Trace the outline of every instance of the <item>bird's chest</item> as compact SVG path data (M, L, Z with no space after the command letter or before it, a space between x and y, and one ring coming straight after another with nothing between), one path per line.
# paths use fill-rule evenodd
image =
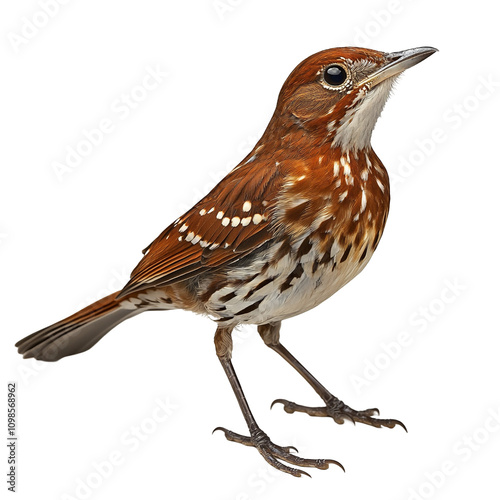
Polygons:
M312 231L309 235L294 243L286 254L279 246L275 251L269 268L264 272L276 281L276 286L265 299L259 308L264 317L264 321L285 319L302 313L313 308L330 297L362 271L372 256L377 243L378 234L361 223L359 231L350 237L347 235L317 232Z
M355 173L345 158L341 157L338 161L328 164L328 175L312 174L310 170L297 171L290 177L286 188L277 202L274 214L275 238L244 262L240 261L227 270L225 286L211 295L207 309L223 321L238 323L263 323L285 319L311 309L331 296L359 273L369 261L380 239L386 220L389 206L388 183L385 170L367 157L358 164Z
M371 231L366 232L366 224L358 237L349 238L323 231L326 227L312 231L300 238L293 240L287 237L277 239L254 255L245 265L238 265L228 270L226 285L211 296L208 306L209 312L222 321L238 323L263 324L272 321L280 321L311 309L330 297L352 279L365 267L372 255L377 242L377 235Z

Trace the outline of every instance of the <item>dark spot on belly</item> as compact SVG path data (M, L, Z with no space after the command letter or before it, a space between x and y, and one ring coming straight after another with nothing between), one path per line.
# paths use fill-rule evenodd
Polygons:
M359 260L359 262L363 261L367 254L368 245L368 243L365 247L363 252Z
M328 263L331 260L330 253L329 251L324 254L319 262L319 263L323 265Z
M292 282L294 278L299 278L303 275L304 270L301 264L299 264L295 267L294 271L287 276L286 281L282 284L280 288L280 292L283 292L289 288L292 287Z
M273 276L264 280L259 283L252 289L248 292L244 298L244 300L246 300L250 298L253 294L255 292L262 288L271 282L277 277Z
M241 315L246 314L253 311L258 308L260 304L264 299L260 299L262 300L253 303L247 307L234 314L234 316L238 316Z
M230 292L230 293L219 298L221 299L218 299L222 302L226 302L236 297L236 293L234 292Z
M284 240L283 241L274 258L278 261L287 255L291 252L291 248L290 241L288 238Z
M349 244L343 254L340 261L341 263L345 261L348 257L351 249L352 248L352 244Z
M317 260L316 259L313 263L312 270L313 275L317 270L319 265L319 261Z
M301 245L300 246L297 251L297 258L299 259L303 256L309 253L310 249L312 248L312 244L308 238L305 238Z

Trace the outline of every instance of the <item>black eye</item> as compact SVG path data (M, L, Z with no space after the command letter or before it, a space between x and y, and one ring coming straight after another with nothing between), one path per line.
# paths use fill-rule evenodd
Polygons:
M325 70L324 74L324 78L326 82L330 85L335 86L339 86L343 84L347 79L347 75L346 71L342 66L338 65L332 65Z

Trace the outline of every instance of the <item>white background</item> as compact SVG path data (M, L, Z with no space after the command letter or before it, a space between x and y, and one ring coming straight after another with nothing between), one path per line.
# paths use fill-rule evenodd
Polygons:
M0 233L2 364L5 368L2 407L6 407L6 380L18 380L19 499L118 498L198 498L229 500L289 498L395 499L495 497L499 494L500 422L498 315L498 124L500 83L497 18L487 1L477 0L466 10L454 2L391 0L368 2L229 0L180 2L99 0L47 2L52 17L43 14L42 0L3 2L0 15L2 76L0 83L1 134ZM273 471L254 450L226 441L221 433L210 434L218 424L246 434L245 423L213 350L214 323L183 311L141 315L119 326L92 350L50 365L21 359L13 345L18 339L58 320L124 284L143 247L214 184L250 150L271 117L281 84L298 62L318 50L343 45L361 45L389 52L429 44L441 51L402 76L376 128L372 144L391 174L393 199L385 235L369 267L337 295L314 310L283 324L283 342L334 393L356 409L378 406L383 416L402 419L410 431L380 429L283 412L280 405L269 411L271 400L281 397L305 404L321 403L304 381L260 340L252 326L236 334L234 363L258 422L277 444L295 444L303 457L339 459L347 470L310 471L313 477L298 479ZM106 118L113 128L76 167L58 176L53 168ZM149 67L165 74L155 89L140 91ZM124 109L121 96L132 93L142 100ZM141 429L141 444L131 438L135 428ZM2 447L2 471L6 471L6 447ZM157 401L168 401L168 418Z

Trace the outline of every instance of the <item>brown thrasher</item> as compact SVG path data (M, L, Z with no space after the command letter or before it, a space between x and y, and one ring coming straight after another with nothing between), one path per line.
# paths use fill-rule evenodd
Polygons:
M398 74L433 54L437 49L426 47L391 53L348 47L326 50L312 55L297 66L283 85L274 114L262 137L251 152L205 197L158 236L144 251L144 256L132 273L129 283L120 291L102 299L61 321L21 340L16 345L23 357L52 361L87 350L120 322L143 311L162 309L184 309L208 315L216 321L215 346L217 355L229 380L249 429L249 437L221 428L228 440L255 447L269 464L296 477L306 472L284 464L325 469L337 461L305 459L290 453L292 447L276 446L258 426L246 400L231 361L232 345L231 332L238 324L255 324L264 342L294 367L323 399L325 407L312 408L279 399L288 413L299 411L315 416L330 416L339 424L346 419L379 427L405 426L397 420L373 418L379 410L355 411L331 394L279 341L281 321L311 309L335 293L365 267L378 244L387 219L390 198L388 174L370 144L372 131Z

